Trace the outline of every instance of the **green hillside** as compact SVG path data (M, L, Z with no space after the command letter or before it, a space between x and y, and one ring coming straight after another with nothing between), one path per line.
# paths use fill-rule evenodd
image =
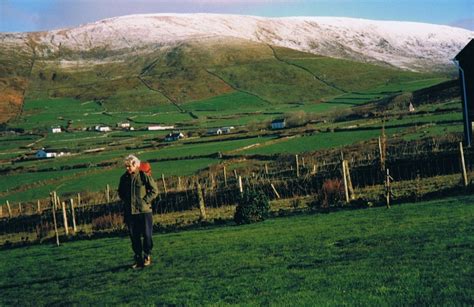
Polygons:
M82 101L93 100L101 101L108 111L122 110L145 109L165 104L197 101L236 92L252 95L268 103L275 104L301 102L315 102L349 92L363 91L387 84L411 81L434 77L430 75L409 72L367 64L312 55L303 52L246 41L231 39L184 43L173 46L161 46L152 51L124 51L121 55L99 56L95 59L69 53L59 53L54 56L36 58L32 68L26 93L27 100L43 98L65 97L78 99Z
M377 101L431 86L447 80L442 75L422 74L368 64L330 58L238 39L212 39L169 46L158 46L153 50L124 50L108 54L105 50L94 50L87 53L72 50L46 51L40 46L30 46L36 53L34 63L28 49L15 53L11 50L3 50L0 59L8 68L2 68L0 84L11 90L11 83L23 84L26 88L14 87L16 100L22 105L21 114L3 126L5 130L15 129L16 134L4 133L0 138L0 170L5 173L0 181L0 201L32 201L46 198L51 189L66 193L101 190L105 184L116 185L114 176L121 171L116 169L124 155L134 153L147 159L187 159L180 161L158 161L159 174L170 176L191 175L223 162L216 156L221 153L245 155L274 155L309 152L367 141L377 137L381 119L374 122L364 119L344 124L336 122L340 115L355 112L357 107L368 106L370 110L377 110ZM438 102L450 106L437 117L426 118L411 113L399 126L387 129L392 138L414 139L462 131L458 101L456 97ZM177 143L164 142L164 136L170 131L146 131L149 125L168 125L184 133L187 138ZM62 151L70 154L59 159L33 160L36 150L43 149ZM275 118L286 118L290 127L288 131L273 132L269 129L270 123ZM229 137L208 137L208 128L235 127ZM370 131L352 131L331 132L342 127L368 125L375 128ZM135 131L122 131L115 127L122 122L130 122ZM93 131L96 125L110 125L114 130L107 133ZM67 133L51 134L51 126L61 126ZM384 116L396 121L399 115L397 110ZM39 170L47 173L47 180L35 173ZM11 68L15 60L19 63L18 70ZM417 127L427 124L431 126L420 131ZM22 187L21 183L26 177L29 185ZM311 132L303 132L304 124ZM292 139L285 136L299 136L305 136ZM10 111L15 109L4 103ZM78 169L71 173L63 171Z

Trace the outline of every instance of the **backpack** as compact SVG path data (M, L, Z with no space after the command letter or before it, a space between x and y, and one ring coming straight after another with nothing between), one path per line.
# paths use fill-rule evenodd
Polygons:
M141 162L139 167L139 171L143 172L150 176L152 176L151 168L151 164L148 162Z
M142 183L142 184L146 185L146 186L148 190L148 186L146 184L147 180L145 179L144 174L146 174L150 177L152 177L151 166L152 165L148 162L141 162L139 168L139 172Z

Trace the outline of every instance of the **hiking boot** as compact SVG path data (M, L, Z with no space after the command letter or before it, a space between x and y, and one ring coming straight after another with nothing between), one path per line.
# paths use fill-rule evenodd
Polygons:
M131 268L134 269L138 269L143 267L143 264L138 262L136 262L132 264Z
M144 267L152 265L151 264L151 256L149 255L144 257L144 261L143 265Z
M134 258L134 262L131 267L133 269L143 268L144 264L144 263L141 257L135 256Z

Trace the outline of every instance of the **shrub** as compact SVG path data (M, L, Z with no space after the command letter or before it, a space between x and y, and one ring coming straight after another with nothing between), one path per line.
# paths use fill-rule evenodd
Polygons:
M268 217L269 209L269 203L268 199L266 195L260 192L254 190L250 190L242 194L238 201L238 202L234 216L234 221L238 224L247 224L256 222L261 221Z
M120 230L124 228L123 217L122 215L115 213L116 214L112 214L101 216L92 220L92 228L94 231L101 230Z
M336 206L342 204L344 200L344 187L342 181L338 179L327 179L323 184L321 190L317 195L313 201L307 205L312 209L320 208L327 209L331 206Z
M321 207L327 208L331 205L336 205L344 201L344 187L342 182L338 179L327 179L323 184L320 195L321 199Z

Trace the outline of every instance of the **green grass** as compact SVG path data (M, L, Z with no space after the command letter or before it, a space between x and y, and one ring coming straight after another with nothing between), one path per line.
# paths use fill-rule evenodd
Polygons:
M100 123L110 122L110 119L101 113L105 110L95 102L82 102L78 100L67 98L57 98L55 99L42 99L26 100L24 104L24 112L20 120L17 121L12 124L13 127L19 127L26 130L39 129L46 131L52 126L60 125L66 127L69 119L77 123L78 122L89 123L93 121Z
M100 191L108 184L115 189L119 177L123 170L120 165L112 169L96 167L81 168L74 170L61 170L61 168L81 164L85 165L109 161L121 162L124 157L129 154L137 154L142 161L161 159L176 159L190 157L189 159L156 162L152 163L156 179L162 174L166 176L188 176L211 165L219 163L219 159L209 158L199 158L199 156L234 150L273 139L275 137L254 137L254 138L231 140L221 140L209 138L209 142L189 144L179 142L160 149L149 149L140 151L120 149L106 151L95 154L89 154L25 162L15 165L27 168L34 168L40 170L50 169L48 172L14 173L3 176L0 180L0 192L6 193L0 197L0 202L8 201L29 201L46 198L53 189L61 193L67 193L87 191ZM6 192L25 184L36 185L23 191L11 192ZM58 135L58 139L63 138Z
M399 78L396 80L394 80L369 91L367 93L373 93L396 92L409 92L414 91L432 86L448 80L446 78L434 77L430 78L421 78L410 80L403 80L403 78Z
M18 188L25 185L38 184L44 181L53 179L55 180L59 180L63 177L67 177L80 172L85 171L80 169L78 170L72 170L56 171L44 172L28 173L12 174L4 175L0 177L0 186L2 187L2 191ZM0 201L4 201L1 199L0 197Z
M211 142L191 144L177 144L154 151L145 152L141 156L143 160L170 158L189 157L203 155L208 155L219 152L224 152L234 150L254 144L264 142L272 139L275 137L254 137L254 138L231 140L219 140Z
M275 48L280 57L288 62L308 70L329 84L335 85L339 88L349 92L354 91L363 91L377 87L380 92L414 90L436 84L444 80L441 78L434 79L432 74L421 74L405 71L381 67L382 66L361 63L352 61L318 56L311 56L301 57L301 53L299 54L283 48ZM347 78L349 75L354 77ZM420 82L419 79L425 79Z
M217 228L155 235L154 264L147 269L135 271L128 268L132 254L128 236L64 243L60 247L41 245L5 250L0 253L0 288L2 292L0 305L113 305L117 304L164 305L356 305L370 306L393 305L474 305L473 275L474 251L474 196L465 196L393 207L389 210L381 208L279 218L247 226Z
M270 155L278 153L296 153L316 151L322 149L333 148L353 144L357 142L369 140L380 136L382 130L363 130L361 131L347 131L327 132L323 132L310 135L286 139L276 142L242 151L245 154L257 154ZM390 136L403 130L399 128L391 128L386 130L386 134Z
M232 93L218 96L203 100L192 102L187 103L182 106L188 111L200 111L217 112L227 114L229 113L232 114L240 112L243 110L260 110L269 105L257 97L245 93L239 92L234 92Z
M116 167L112 168L89 168L77 170L70 170L34 173L18 174L3 176L0 180L1 191L6 192L7 190L27 184L36 185L25 190L9 193L5 196L0 196L0 203L3 204L7 200L11 202L27 202L38 199L44 199L48 198L51 191L57 191L59 195L84 192L93 192L104 191L107 184L113 189L117 189L119 179L124 171L123 167ZM166 177L173 176L189 176L209 166L219 163L220 159L204 158L189 159L152 163L153 176L157 181L163 173ZM53 182L44 182L52 178Z

